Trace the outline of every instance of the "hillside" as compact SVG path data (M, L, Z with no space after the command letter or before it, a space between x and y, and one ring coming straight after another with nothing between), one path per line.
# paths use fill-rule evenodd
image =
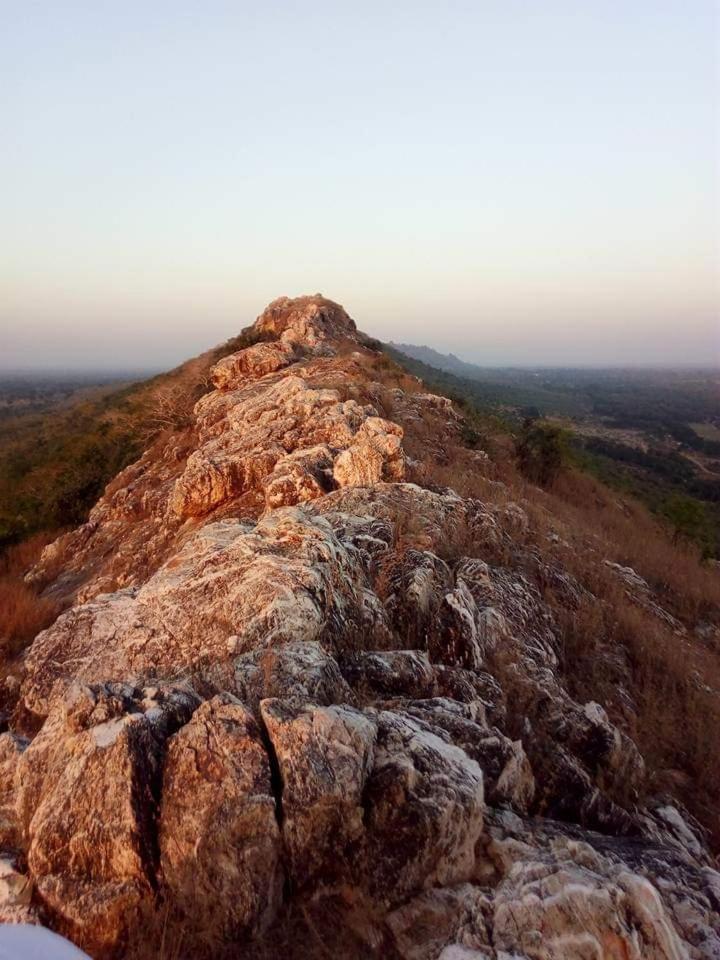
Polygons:
M156 438L190 420L195 401L209 389L208 370L225 354L249 344L240 336L166 373L123 385L97 374L89 386L83 386L81 377L51 378L5 377L0 384L0 396L5 401L0 418L0 549L40 532L52 531L82 523L108 482L126 466L134 461Z
M720 371L716 369L590 368L488 368L466 363L423 346L391 344L388 349L398 362L436 388L485 410L501 414L512 424L528 416L541 417L569 431L576 462L613 488L640 499L658 516L679 527L681 535L691 535L708 556L720 557Z
M46 922L96 957L376 958L380 960L580 960L708 960L720 956L720 744L720 578L691 545L673 544L643 506L568 468L548 490L531 485L517 470L511 438L483 416L432 392L362 335L342 306L318 296L275 300L237 340L131 392L131 408L117 419L128 438L122 466L85 518L28 562L27 583L52 622L27 644L4 644L2 698L9 728L0 735L0 842L4 848L0 919Z

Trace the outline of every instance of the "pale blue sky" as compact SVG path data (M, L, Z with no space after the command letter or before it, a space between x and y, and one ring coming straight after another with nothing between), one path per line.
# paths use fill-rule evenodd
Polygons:
M342 302L363 329L384 339L421 341L485 363L709 362L718 360L718 5L700 0L503 0L495 2L248 2L0 0L1 207L3 240L0 256L0 365L169 365L233 334L278 295L320 291Z

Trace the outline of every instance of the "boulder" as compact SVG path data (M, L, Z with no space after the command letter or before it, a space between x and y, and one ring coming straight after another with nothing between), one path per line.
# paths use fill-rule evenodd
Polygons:
M397 650L395 651L367 651L349 655L342 659L342 673L358 694L378 698L410 697L415 698L431 696L434 689L435 680L432 667L425 652L413 650Z
M409 894L428 886L459 883L472 877L475 869L475 845L482 832L484 807L483 775L479 765L460 749L440 738L412 717L382 710L377 716L378 732L373 767L364 796L366 840L362 855L362 867L372 892L381 902L397 903Z
M267 698L298 699L324 705L343 703L352 704L355 699L335 660L315 641L291 641L275 647L251 652L236 658L233 665L234 673L233 685L238 697L250 706L253 711L257 711L262 700Z
M297 450L283 457L275 464L273 471L263 482L265 502L268 509L298 504L319 498L334 486L332 474L332 454L327 445L321 444L310 448Z
M471 758L475 760L483 771L486 800L493 804L507 803L520 812L528 813L535 794L535 781L530 763L524 751L521 741L511 741L498 730L488 724L483 703L478 700L465 705L446 697L411 701L405 705L403 712L420 722L428 730L442 739L459 747Z
M156 866L156 819L165 742L168 736L188 719L199 700L189 689L181 686L138 689L124 683L75 685L54 708L37 737L23 753L18 768L18 813L30 876L38 898L58 929L95 956L111 955L121 949L130 925L137 921L141 905L154 895Z
M333 471L334 479L340 487L350 486L367 487L384 480L389 481L398 481L404 478L404 457L402 449L403 430L399 425L378 417L370 417L363 424L354 437L351 445L336 458Z
M298 887L328 883L340 876L351 876L351 856L363 833L363 793L373 761L376 727L373 719L354 709L344 706L320 706L280 700L264 700L261 705L261 711L282 780L282 823L283 837L289 860L288 867L291 880Z
M354 322L340 305L318 295L293 298L281 297L270 303L256 321L255 328L261 334L275 337L288 344L298 344L311 349L316 349L327 341L339 340L343 338L357 339L357 330Z
M224 693L202 704L184 726L169 739L164 770L159 832L160 863L168 900L179 913L186 938L213 946L263 931L276 914L282 899L281 841L269 761L256 720L236 698Z
M292 363L296 358L295 352L290 345L280 342L267 342L256 344L225 357L216 364L211 371L211 381L218 390L235 390L249 380L254 380L275 372Z
M18 827L16 804L17 804L17 772L20 760L29 743L28 739L7 731L0 735L0 847L4 849L17 849L21 839Z

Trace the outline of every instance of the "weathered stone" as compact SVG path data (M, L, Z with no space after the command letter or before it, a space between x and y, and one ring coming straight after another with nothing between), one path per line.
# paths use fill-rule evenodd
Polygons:
M398 651L375 651L352 654L342 660L342 673L358 692L380 698L405 697L415 698L432 696L435 683L433 670L425 653L413 650L402 650Z
M535 781L531 767L520 741L512 742L498 730L488 725L484 707L480 700L466 705L444 698L410 701L403 710L422 723L429 731L461 748L470 757L475 760L483 771L486 799L493 804L508 803L521 812L527 812L533 800L535 792Z
M239 698L257 711L262 699L271 698L304 700L321 705L353 702L354 696L334 659L315 641L293 641L274 647L251 652L238 657L233 664L234 675L233 686Z
M292 347L282 342L270 342L257 344L229 355L218 362L211 371L211 379L215 387L221 390L238 389L245 381L257 379L281 369L293 362L296 357Z
M261 705L262 716L276 757L282 781L283 836L289 859L289 872L294 883L302 887L311 883L322 884L348 872L353 848L363 833L363 792L373 760L376 730L374 721L356 710L342 706L321 707L289 701L265 700Z
M365 421L354 437L351 446L336 458L333 475L339 486L370 486L383 480L393 480L398 481L404 479L404 459L402 451L402 429L396 424L378 417L372 417Z
M475 867L475 845L483 829L483 776L479 766L461 750L438 737L412 718L385 711L378 714L378 732L373 770L368 782L365 796L367 841L362 861L373 893L382 901L397 902L412 892L428 886L457 883L471 878Z
M36 639L27 656L27 677L22 689L27 709L40 716L48 714L54 681L70 682L74 676L92 682L108 676L137 677L154 673L171 677L181 670L214 676L237 655L291 641L317 640L326 633L342 646L343 631L365 620L367 601L363 572L354 547L337 539L327 521L296 507L271 512L253 528L232 520L207 525L140 589L102 596L88 604L72 608Z
M261 334L271 334L286 343L316 348L324 341L346 338L357 339L357 332L355 324L342 307L318 294L313 297L303 297L295 298L281 297L271 303L256 321L255 327Z
M61 930L96 956L116 951L144 900L153 895L156 865L154 822L165 739L190 716L198 701L190 690L180 687L139 690L123 683L73 687L63 702L58 702L39 734L22 755L18 769L18 812L29 870L39 898Z
M280 459L275 465L272 473L264 482L265 505L269 509L301 503L319 498L333 487L332 468L332 453L326 445L318 445L312 448L298 450Z
M490 900L479 888L467 882L453 886L433 888L418 895L388 914L387 924L393 934L393 944L402 960L434 960L447 944L456 939L476 940L475 929L483 926L483 912L489 908Z
M428 645L430 656L433 662L437 662L460 666L475 671L481 669L483 662L483 650L479 642L477 622L479 616L473 596L465 584L461 580L457 587L442 598L437 625Z
M16 806L17 798L17 771L20 759L28 744L28 740L10 732L0 733L0 847L4 849L16 849L21 839L18 830Z
M628 659L621 648L603 651L619 681L617 701L573 699L556 611L573 613L595 600L560 561L580 543L555 516L550 540L531 511L510 502L511 488L495 480L487 454L462 452L462 423L449 400L422 394L404 373L382 370L343 309L319 296L271 303L244 341L256 344L220 360L188 423L170 431L111 483L84 525L48 548L32 577L70 608L24 654L16 720L39 732L29 747L13 733L0 735L0 840L19 851L0 876L0 920L44 919L99 955L124 952L128 928L149 929L177 916L193 955L305 952L332 926L329 949L339 956L431 960L600 960L719 960L720 886L703 832L677 802L663 795L645 802L643 757L625 732L635 724ZM631 600L679 633L684 630L635 570L609 566ZM437 481L452 482L473 475L491 502L460 496ZM209 354L183 369L207 377ZM169 680L186 676L207 702Z
M0 860L0 924L36 923L36 915L32 906L33 883L29 877L19 868L15 858L8 855L1 855Z
M200 705L188 723L169 739L164 769L159 838L161 872L172 905L181 912L186 936L213 945L264 930L278 911L282 890L281 843L271 782L270 764L255 719L236 699L226 693Z

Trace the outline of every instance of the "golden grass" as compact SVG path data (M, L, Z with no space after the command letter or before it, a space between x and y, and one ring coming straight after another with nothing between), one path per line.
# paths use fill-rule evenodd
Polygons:
M694 634L698 621L720 624L720 574L704 564L695 548L672 543L670 532L640 503L611 491L594 478L574 469L565 469L550 490L529 484L516 469L507 437L493 437L493 460L483 462L473 459L473 453L451 438L445 443L442 461L425 459L412 478L423 485L449 486L460 494L497 507L518 502L529 518L529 530L523 537L513 532L513 548L524 547L561 566L589 591L574 608L536 582L557 621L561 673L571 695L581 703L593 699L603 704L613 720L635 740L648 766L647 797L669 795L682 802L710 833L715 850L720 844L720 648ZM631 567L649 583L655 601L687 627L683 636L636 601L605 560ZM449 545L498 565L523 563L460 533L458 543ZM419 453L427 442L428 424L421 424L418 435L405 438ZM565 543L553 548L547 535L556 533ZM532 564L522 571L532 578Z
M55 534L36 534L24 542L8 548L0 557L0 656L6 660L11 659L29 644L39 632L51 624L60 612L60 607L56 602L39 596L34 589L24 582L24 575L37 560L44 546L54 538Z

